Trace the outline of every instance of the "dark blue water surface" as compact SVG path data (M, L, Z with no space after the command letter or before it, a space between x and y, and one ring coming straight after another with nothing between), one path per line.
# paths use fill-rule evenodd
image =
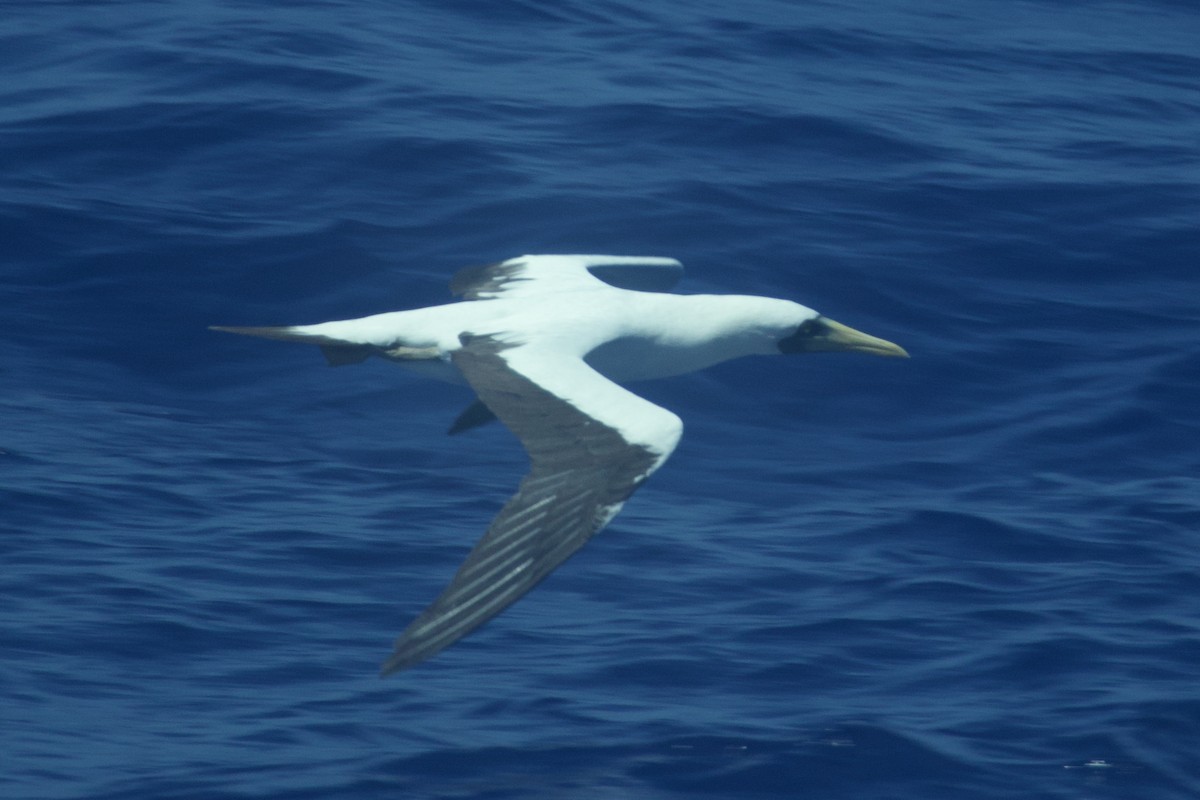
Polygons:
M637 798L1056 798L1195 800L1200 783L1200 10L1185 1L848 2L426 1L42 0L0 4L0 796L7 798ZM377 361L332 371L308 348L210 333L206 325L307 323L444 302L453 270L531 251L675 255L690 268L682 289L785 296L910 349L911 362L843 356L745 360L641 389L686 420L683 444L608 530L516 607L436 660L383 682L375 676L395 635L433 598L518 480L526 459L502 427L444 436L468 395Z

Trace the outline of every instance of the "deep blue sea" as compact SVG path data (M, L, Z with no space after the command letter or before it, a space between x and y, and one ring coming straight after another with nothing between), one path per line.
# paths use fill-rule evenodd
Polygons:
M0 796L14 800L513 799L1196 800L1200 785L1200 7L1181 0L788 1L174 0L0 2ZM682 445L605 532L510 611L430 662L383 681L376 674L396 635L441 589L527 467L518 443L499 425L451 438L444 431L471 395L378 361L330 370L315 349L213 333L206 326L310 323L445 302L454 270L533 251L674 255L689 268L680 290L784 296L909 349L911 361L840 355L749 359L637 389L685 419Z

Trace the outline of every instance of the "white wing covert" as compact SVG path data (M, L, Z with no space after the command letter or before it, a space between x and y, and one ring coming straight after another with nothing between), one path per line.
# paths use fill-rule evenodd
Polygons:
M525 255L494 264L461 270L451 280L451 292L468 300L484 300L504 296L530 296L597 287L603 284L631 290L663 292L674 286L683 274L683 265L674 258L643 256L571 255Z

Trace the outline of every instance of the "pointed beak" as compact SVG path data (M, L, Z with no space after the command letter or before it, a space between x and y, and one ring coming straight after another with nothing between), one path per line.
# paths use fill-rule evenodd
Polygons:
M820 333L812 337L804 349L812 351L856 351L878 356L908 358L909 355L905 349L891 342L867 334L827 318L821 317L822 328Z

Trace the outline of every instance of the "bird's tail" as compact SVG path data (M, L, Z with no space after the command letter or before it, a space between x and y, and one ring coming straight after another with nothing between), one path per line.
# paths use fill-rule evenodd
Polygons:
M360 363L380 349L374 346L351 343L325 336L303 333L290 326L266 327L209 326L212 330L284 341L296 342L319 346L328 363L332 366L341 366Z

